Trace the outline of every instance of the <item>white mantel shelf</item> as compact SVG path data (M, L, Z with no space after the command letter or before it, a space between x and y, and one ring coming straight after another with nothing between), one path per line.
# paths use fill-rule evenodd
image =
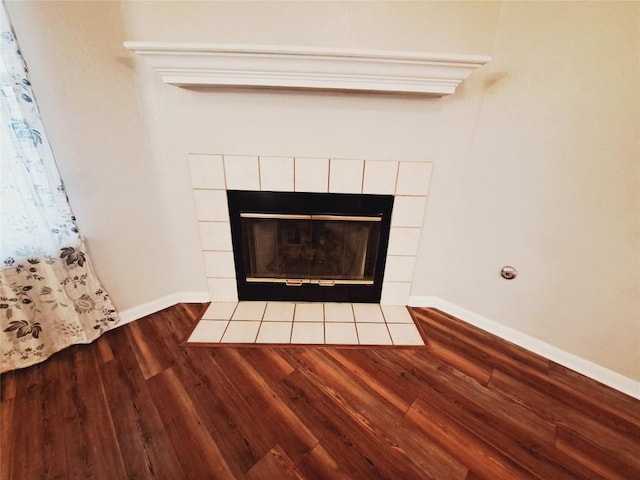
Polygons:
M407 93L440 96L454 93L457 87L476 69L490 61L488 56L369 50L351 50L286 46L264 46L186 43L144 42L126 41L123 46L139 55L146 57L165 83L182 87L198 87L217 86L291 88Z

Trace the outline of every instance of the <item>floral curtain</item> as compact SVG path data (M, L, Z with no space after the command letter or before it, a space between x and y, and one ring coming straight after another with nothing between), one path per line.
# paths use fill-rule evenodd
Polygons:
M20 52L3 3L1 12L0 39L1 44L0 99L1 103L0 240L0 372L21 368L43 361L54 353L72 344L91 342L117 322L118 316L109 297L94 273L82 239L77 229L33 95L27 69Z

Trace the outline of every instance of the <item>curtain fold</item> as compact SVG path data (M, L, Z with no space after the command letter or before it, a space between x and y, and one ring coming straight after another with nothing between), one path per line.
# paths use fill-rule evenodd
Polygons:
M72 344L89 343L114 325L119 318L109 296L97 278L87 254L84 242L77 228L32 91L28 73L3 3L0 30L0 44L2 60L0 73L1 129L0 210L0 325L0 372L28 366L43 361L54 353Z

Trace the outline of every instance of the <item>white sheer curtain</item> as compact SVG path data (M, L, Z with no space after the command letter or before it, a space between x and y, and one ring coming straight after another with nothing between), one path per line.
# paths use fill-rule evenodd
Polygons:
M119 320L113 304L93 271L66 196L32 91L27 69L20 52L3 3L1 13L0 38L2 59L0 74L1 127L0 220L0 372L23 367L42 361L55 352L72 344L91 342Z

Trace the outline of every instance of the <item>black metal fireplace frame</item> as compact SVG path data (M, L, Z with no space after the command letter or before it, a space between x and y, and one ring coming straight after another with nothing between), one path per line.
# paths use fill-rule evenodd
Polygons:
M240 300L297 301L328 302L378 303L380 300L386 260L394 196L389 195L320 193L253 191L227 190L238 294ZM381 230L373 285L335 285L330 287L313 284L305 284L293 287L278 283L264 282L247 282L244 274L246 270L243 256L241 214L246 212L266 214L335 215L358 216L381 215Z

